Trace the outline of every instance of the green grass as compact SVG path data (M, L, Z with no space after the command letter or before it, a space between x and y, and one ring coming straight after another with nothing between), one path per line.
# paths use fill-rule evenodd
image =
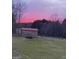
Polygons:
M66 53L65 49L66 51L66 41L64 40L44 40L48 38L40 38L28 39L20 37L13 37L13 45L12 43L13 47L13 56L16 55L14 56L19 55L21 56L21 59L67 59L65 57ZM50 38L53 39L58 39L56 38ZM41 40L40 41L40 39L41 39ZM15 51L17 52L14 52Z

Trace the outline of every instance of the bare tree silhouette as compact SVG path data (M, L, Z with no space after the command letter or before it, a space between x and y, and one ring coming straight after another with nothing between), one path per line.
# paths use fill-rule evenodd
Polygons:
M20 24L20 21L24 11L25 6L26 6L25 2L21 1L22 0L19 1L17 0L15 4L15 2L12 2L12 14L15 16L12 16L16 18L14 19L12 17L12 20L16 20L18 19L18 21L19 19L18 24ZM20 27L20 26L19 25L19 27Z
M53 14L48 18L52 21L58 21L59 18L57 14Z

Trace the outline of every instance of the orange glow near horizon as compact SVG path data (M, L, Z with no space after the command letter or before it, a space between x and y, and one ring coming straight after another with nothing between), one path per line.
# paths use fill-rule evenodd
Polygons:
M19 19L16 20L16 23L31 23L35 21L36 20L40 20L44 19L52 21L56 21L57 21L58 19L61 24L62 22L64 19L65 18L59 17L59 18L55 20L53 16L51 19L47 17L48 18L44 17L46 18L42 17L44 18L38 17L40 18L36 17L28 17L30 18L25 17L23 18L21 18L19 22ZM53 19L54 20L52 20L52 19Z
M16 23L29 23L34 21L34 19L32 18L22 18L21 20L20 18L20 22L17 18Z
M37 13L33 12L35 13L30 13L21 18L19 22L19 19L16 20L16 23L30 23L35 21L36 20L48 19L47 20L49 19L48 15L44 13L43 14L39 13Z

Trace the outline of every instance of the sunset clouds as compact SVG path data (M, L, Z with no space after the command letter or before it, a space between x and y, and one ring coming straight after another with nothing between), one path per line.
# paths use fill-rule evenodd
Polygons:
M24 1L26 3L26 7L24 12L23 15L24 18L30 18L28 17L33 18L39 19L42 18L50 18L50 16L55 14L61 17L65 18L66 16L66 1L64 0L21 0Z

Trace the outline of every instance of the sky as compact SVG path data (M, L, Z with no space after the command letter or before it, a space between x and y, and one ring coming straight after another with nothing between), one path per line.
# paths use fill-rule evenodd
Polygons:
M32 22L35 20L44 19L50 20L53 21L57 19L62 20L66 17L66 0L22 0L25 4L24 8L25 7L23 10L23 14L22 17L20 21L21 23ZM16 2L16 0L15 0L14 1L15 4ZM21 1L19 0L17 0L17 1ZM18 20L17 21L18 23Z

